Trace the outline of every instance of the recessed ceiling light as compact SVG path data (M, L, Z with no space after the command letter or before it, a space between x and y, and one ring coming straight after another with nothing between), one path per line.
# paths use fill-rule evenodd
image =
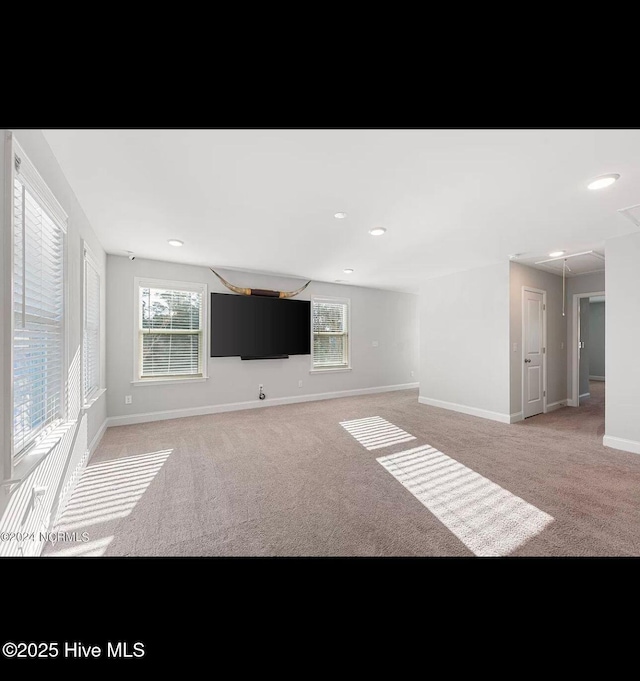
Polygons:
M593 190L601 189L609 186L619 179L620 175L616 173L610 174L601 176L595 179L588 184L588 189Z
M387 231L386 228L381 227L377 227L370 230L369 231L370 234L374 236L380 236L384 234Z
M334 214L334 217L337 219L344 219L347 217L347 213L345 212L338 212Z
M354 271L354 269L350 268L346 268L342 271L346 274L352 274Z
M184 242L180 240L175 239L172 239L168 240L168 242L171 246L178 247L179 247L183 246Z
M567 252L563 250L559 250L561 251L556 251L549 253L549 256L552 257L558 257L563 255Z

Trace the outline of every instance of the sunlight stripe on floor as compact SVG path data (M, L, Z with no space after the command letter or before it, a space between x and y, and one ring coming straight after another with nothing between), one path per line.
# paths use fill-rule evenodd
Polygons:
M69 532L127 517L136 506L147 489L161 470L173 449L168 449L135 456L118 458L89 465L83 472L61 515L56 524L56 531ZM88 552L82 555L98 555Z
M342 422L340 423L354 438L368 450L374 450L417 439L416 438L394 425L378 416Z
M551 516L429 445L426 445L376 459L477 556L506 556L538 534L554 520Z

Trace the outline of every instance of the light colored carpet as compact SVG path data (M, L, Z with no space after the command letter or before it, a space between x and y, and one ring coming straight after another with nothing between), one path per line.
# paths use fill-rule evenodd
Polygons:
M380 417L376 416L371 418L359 419L340 423L356 440L370 451L383 448L417 439L408 433L390 423Z
M563 408L510 426L416 403L417 391L404 391L109 428L83 476L94 475L95 487L85 483L82 497L72 496L78 531L87 531L94 555L101 551L110 556L474 556L471 550L375 459L408 449L406 442L369 452L339 424L344 421L379 416L417 438L411 445L428 444L555 519L510 555L573 556L640 555L640 456L602 447L601 440L604 423L603 400L596 395L602 383L592 388L593 402L579 408ZM82 547L61 542L44 550L48 555L64 550L82 551ZM148 465L132 466L133 458L151 456ZM93 523L82 527L82 516ZM156 462L167 453L160 468Z
M428 445L408 450L376 459L477 556L506 556L541 532L553 521L552 517L470 469Z

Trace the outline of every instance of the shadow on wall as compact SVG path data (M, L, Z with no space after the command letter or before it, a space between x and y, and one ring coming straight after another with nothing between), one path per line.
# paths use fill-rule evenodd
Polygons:
M10 539L0 542L0 556L36 556L40 554L52 522L64 502L88 456L87 445L87 416L81 412L81 350L78 346L69 367L64 396L71 419L55 431L60 438L51 451L29 476L19 484L3 487L2 516L0 523L0 532L8 534ZM36 406L28 402L21 407L20 419L24 427L37 422ZM33 491L36 487L45 489L44 495L36 496Z

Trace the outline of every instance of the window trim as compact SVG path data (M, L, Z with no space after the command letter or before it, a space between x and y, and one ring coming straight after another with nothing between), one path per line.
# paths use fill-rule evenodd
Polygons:
M69 420L70 410L68 384L69 361L68 354L69 343L68 334L69 295L68 276L69 269L68 228L68 215L12 133L7 130L5 138L4 234L0 235L5 245L5 304L10 313L4 327L4 374L7 380L4 395L5 405L5 421L3 448L5 455L1 460L3 485L9 485L21 482L57 445L60 438L56 436ZM19 452L15 452L13 420L14 406L14 352L13 341L15 328L13 310L14 288L14 207L13 196L16 173L16 155L20 160L20 172L36 193L37 197L62 231L62 255L61 259L63 291L61 330L61 379L60 414L58 419L44 427L31 442Z
M103 383L102 360L102 345L101 341L102 333L102 324L101 303L103 291L103 279L102 270L98 265L97 261L86 241L82 238L81 243L83 256L81 300L82 320L81 319L82 336L82 403L84 408L91 406L104 391L102 387ZM90 393L85 393L85 360L84 355L85 345L86 323L87 283L87 263L96 271L99 280L98 297L98 385L92 389Z
M199 381L208 380L209 335L207 331L208 317L208 284L198 282L184 282L135 276L134 281L133 342L133 375L131 383L135 385L170 384ZM202 374L190 376L182 375L174 377L166 376L141 377L140 354L140 288L163 288L169 290L181 290L201 293L202 297L202 342L201 346L202 358Z
M13 414L13 331L14 323L12 311L13 307L13 281L14 249L13 226L13 204L14 166L13 139L11 133L7 131L4 142L5 160L4 213L3 217L4 229L2 236L4 244L4 272L3 279L5 309L11 311L3 326L4 331L3 340L4 351L3 356L3 385L4 410L3 419L6 419L2 447L4 454L1 461L2 469L2 479L6 481L11 479L14 473L12 420Z
M310 322L311 328L311 364L310 373L323 373L345 371L352 371L351 341L351 298L334 297L318 295L311 297L311 318ZM346 331L347 339L347 353L348 361L346 365L328 366L321 367L315 366L314 347L313 310L315 302L343 303L347 305L347 327Z

